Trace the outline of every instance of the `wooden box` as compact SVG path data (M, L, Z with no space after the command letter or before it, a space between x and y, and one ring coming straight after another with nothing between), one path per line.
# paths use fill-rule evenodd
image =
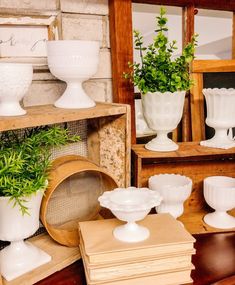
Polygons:
M155 152L145 149L144 145L132 145L132 152L133 182L134 186L143 187L147 186L149 177L156 174L167 173L172 173L184 175L190 177L193 182L193 189L191 195L185 202L183 215L179 218L185 225L188 230L193 234L202 233L224 231L210 227L202 221L203 216L209 211L213 211L206 203L203 196L203 179L208 176L221 175L235 177L235 149L224 150L200 146L198 142L185 142L183 143L179 143L179 150L172 152ZM232 212L232 214L235 214L235 208Z
M114 177L120 187L127 187L130 183L130 133L130 109L128 105L120 104L97 103L95 107L87 109L65 109L57 108L52 105L35 106L26 108L27 114L23 116L13 117L0 117L0 132L10 130L20 129L38 126L86 120L87 124L87 148L88 158L105 169Z

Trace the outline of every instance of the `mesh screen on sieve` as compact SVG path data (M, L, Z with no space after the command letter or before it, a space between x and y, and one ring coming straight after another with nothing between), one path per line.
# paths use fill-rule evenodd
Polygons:
M100 208L98 200L98 197L106 190L104 185L102 176L100 173L89 171L85 171L72 175L63 181L54 191L48 203L46 218L48 223L54 226L61 228L67 229L74 226L73 221L78 221L89 219L89 217L93 217L98 214Z

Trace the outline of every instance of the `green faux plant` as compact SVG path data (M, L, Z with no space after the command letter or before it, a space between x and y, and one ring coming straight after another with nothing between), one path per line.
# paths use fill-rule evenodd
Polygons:
M31 129L26 129L23 134L13 131L2 132L0 135L0 196L6 197L10 197L14 204L19 206L22 214L28 214L27 201L24 199L35 193L40 189L44 190L48 179L48 174L51 164L51 147L58 147L64 145L69 142L75 142L79 140L80 136L71 136L66 129L55 126L56 127L39 127Z
M143 95L149 92L153 93L158 91L163 93L168 92L185 91L189 90L193 82L190 78L189 71L189 65L194 57L195 46L197 45L197 35L193 36L191 41L183 48L182 55L174 59L172 58L173 52L177 49L176 45L176 41L169 42L168 37L164 34L168 31L167 24L168 19L165 17L166 12L164 8L161 8L160 15L156 17L156 21L157 29L155 30L156 34L153 40L153 43L146 47L143 46L143 37L139 31L134 30L134 49L139 50L141 62L139 63L128 63L131 70L127 73L124 73L124 77L131 80L138 88Z

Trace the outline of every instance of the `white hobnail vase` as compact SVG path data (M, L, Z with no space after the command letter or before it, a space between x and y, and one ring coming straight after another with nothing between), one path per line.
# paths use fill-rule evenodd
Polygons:
M145 227L139 225L135 222L141 220L145 218L150 211L152 207L158 206L161 202L161 197L157 192L149 190L148 188L141 188L130 187L126 188L117 188L112 191L107 191L102 194L98 199L101 205L111 210L112 212L119 220L127 222L126 224L116 227L113 232L114 237L119 240L125 242L139 242L144 240L148 238L150 234L149 230Z
M144 117L149 127L150 128L157 133L157 137L153 139L145 145L145 149L146 148L153 151L173 151L178 149L178 145L169 138L168 137L168 133L172 132L176 128L180 121L182 117L184 104L185 95L186 91L173 92L175 93L167 92L163 93L159 92L151 93L150 92L143 95L141 95L143 112Z
M223 176L212 176L204 179L204 190L203 188L204 197L208 205L215 210L215 211L204 216L204 221L209 225L216 228L225 229L235 228L235 217L231 216L227 212L235 207L235 178Z
M182 175L176 174L161 174L155 175L150 177L148 182L149 188L158 192L162 197L162 203L155 208L158 213L169 213L175 218L177 218L183 214L184 208L184 203L186 199L190 196L192 189L192 180L188 177Z
M60 108L75 109L94 107L96 104L94 100L89 97L83 88L82 84L96 73L98 69L99 57L99 41L70 40L59 40L55 41L47 41L47 50L48 66L52 74L61 80L67 82L67 88L60 98L54 103L55 106Z
M226 149L230 148L235 147L235 141L229 137L228 132L229 128L235 127L235 89L231 88L228 89L224 88L209 88L207 89L203 89L203 93L205 97L206 101L207 111L206 124L211 127L215 129L215 135L210 139L200 142L200 144L204 146L211 147Z
M33 73L33 68L31 64L11 63L5 63L1 62L0 65L0 116L18 116L26 114L26 111L21 107L20 102L25 95L32 81Z
M0 251L0 274L8 281L12 280L44 264L50 261L51 257L46 253L29 242L23 240L34 234L39 229L39 213L43 192L44 191L37 191L37 193L25 198L26 202L25 203L28 208L29 214L22 214L18 205L14 205L14 200L11 201L9 197L0 197L0 240L5 241L11 241L10 245Z

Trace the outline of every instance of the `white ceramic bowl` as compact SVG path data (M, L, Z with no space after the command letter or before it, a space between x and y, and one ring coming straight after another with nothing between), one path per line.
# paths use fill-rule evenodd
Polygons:
M83 82L91 77L97 72L99 60L99 41L67 40L58 40L56 41L48 41L47 46L48 66L52 74L61 80L66 81L67 85L67 88L64 93L55 103L55 107L66 108L89 108L95 106L95 102L87 95L82 86Z
M122 241L129 242L138 242L146 239L149 235L149 230L146 228L138 225L134 222L144 219L146 215L150 212L151 208L156 206L160 204L161 200L160 196L157 192L149 190L148 188L140 188L131 187L127 188L118 188L111 191L107 191L102 194L98 199L101 205L111 210L114 215L120 220L128 222L126 224L115 228L113 233L116 238Z
M0 63L0 116L14 116L23 115L27 112L20 106L20 102L23 98L27 91L32 81L33 73L33 69L31 64L11 63Z
M227 211L233 209L235 206L235 178L228 177L224 176L212 176L204 179L204 190L203 188L204 197L208 205L214 209L215 209L215 212L207 214L204 218L204 221L209 225L216 228L226 229L235 227L235 218L227 213Z
M186 199L190 196L192 189L192 180L188 177L182 175L176 174L160 174L158 175L154 175L149 178L149 189L155 190L159 192L163 199L162 203L156 208L157 213L169 213L176 218L183 214L183 204Z

